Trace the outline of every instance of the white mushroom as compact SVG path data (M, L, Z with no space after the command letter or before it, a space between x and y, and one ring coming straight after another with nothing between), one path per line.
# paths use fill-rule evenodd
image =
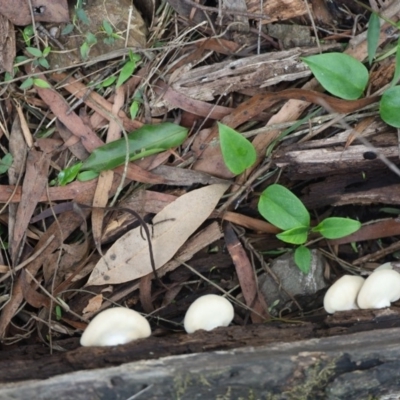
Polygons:
M381 270L392 270L393 268L392 264L391 262L387 262L383 264L374 269L373 272L375 272Z
M358 305L361 309L376 309L389 307L391 302L397 301L400 297L400 274L394 270L386 269L380 269L382 270L375 271L367 278L358 295L357 301Z
M111 346L128 343L128 342L142 338L145 338L151 335L151 329L147 320L136 311L122 307L118 307L105 310L94 317L85 330L80 340L81 346Z
M356 303L357 296L365 280L361 276L344 275L333 284L328 290L325 295L324 300L324 306L325 310L329 313L333 313L337 311L343 311L355 309L358 309L357 302Z
M225 298L217 295L209 294L198 298L191 304L186 313L184 320L184 327L187 333L191 333L202 329L208 331L221 326L228 326L234 318L234 310L232 304Z

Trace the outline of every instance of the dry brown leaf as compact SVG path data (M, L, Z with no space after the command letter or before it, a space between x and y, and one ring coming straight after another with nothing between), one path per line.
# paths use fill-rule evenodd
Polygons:
M47 179L50 160L46 155L41 152L31 149L28 155L25 176L22 188L22 194L20 203L16 212L14 229L12 238L10 240L10 246L13 264L16 264L19 253L20 246L23 246L24 240L29 223L38 202L41 196L45 191L47 183Z
M96 247L99 253L102 254L101 249L101 240L103 228L103 220L105 212L103 208L107 203L109 196L109 194L112 188L114 174L113 171L102 171L100 174L93 201L92 222L92 226L93 238L95 242Z
M2 0L1 2L0 13L12 21L16 25L27 25L32 23L32 16L30 7L32 7L33 16L36 22L51 22L55 23L62 22L68 22L69 20L68 2L65 0L32 0L29 2L25 0Z
M256 312L251 313L251 318L253 323L261 323L265 319L269 317L268 308L259 292L254 269L243 246L232 227L231 224L226 224L225 229L225 241L230 255L234 264L243 296L248 307Z
M10 135L9 146L9 151L13 157L13 161L11 166L8 171L9 184L16 185L22 177L23 171L25 170L25 166L27 155L27 147L23 135L21 128L21 125L19 117L15 117L12 127ZM14 229L18 204L9 204L8 208L9 212L9 216L8 227L9 237L13 237L14 233Z
M90 312L92 313L97 312L100 308L103 302L103 295L104 294L100 293L89 300L87 306L83 309L82 314L85 314Z
M103 208L106 206L109 197L109 193L112 187L114 172L112 171L103 171L99 176L94 198L93 203L94 208L92 212L92 224L93 238L98 251L102 256L101 247L101 240L103 228L103 221L105 212ZM121 138L121 125L117 122L118 118L117 115L124 103L124 91L122 87L116 89L115 101L112 107L112 112L116 119L111 119L108 130L106 144Z
M228 184L216 184L192 191L180 197L166 207L154 217L153 222L152 244L156 269L160 268L173 257L178 250L206 219L211 214L223 193L227 190ZM147 241L142 236L143 230L139 227L132 230L123 236L109 249L104 257L98 262L89 279L87 285L115 284L134 280L152 272Z

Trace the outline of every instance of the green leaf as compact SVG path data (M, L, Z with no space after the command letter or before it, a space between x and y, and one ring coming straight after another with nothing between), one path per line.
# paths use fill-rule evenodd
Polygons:
M300 246L295 250L294 255L294 259L295 263L298 267L304 274L308 274L310 270L312 257L311 259L311 252L307 247L303 246Z
M17 56L15 59L15 64L19 64L24 62L30 59L25 56Z
M397 43L396 59L395 66L395 70L393 78L391 85L392 86L396 85L398 83L400 76L400 38Z
M261 215L268 221L279 228L285 230L301 227L309 227L310 223L310 216L307 210L301 201L289 190L278 184L274 184L265 189L260 197L258 205L258 209Z
M82 8L76 8L76 14L78 19L83 23L87 25L90 25L90 22L88 18L86 13L85 12Z
M128 54L129 56L130 61L139 62L141 60L141 56L139 54L135 53L134 53L130 50Z
M371 65L375 57L377 48L378 47L380 32L380 24L379 17L376 13L372 13L369 20L368 27L367 36L368 58L369 64Z
M30 44L30 39L34 36L34 32L33 25L27 25L22 32L23 38L26 45L27 46L31 45Z
M33 84L38 87L41 88L51 88L51 85L47 82L39 78L33 78Z
M60 186L64 186L69 183L73 181L77 176L79 172L82 165L82 162L81 162L74 165L59 172L57 179Z
M139 108L139 102L137 101L133 101L129 109L130 115L130 116L132 120L136 118Z
M50 66L47 60L43 57L42 57L38 59L39 64L46 69L49 69L50 67Z
M86 41L90 47L91 46L92 46L96 44L97 43L97 39L95 35L93 33L89 32L86 35Z
M116 80L117 79L116 76L111 76L109 77L102 82L101 85L103 87L107 87L113 84Z
M56 305L55 308L56 320L58 321L62 319L62 310L60 306L58 305Z
M21 91L22 90L26 90L32 87L33 85L33 81L34 81L32 77L29 77L31 78L27 78L20 86Z
M336 239L344 237L349 235L359 230L362 224L359 221L347 218L332 217L330 218L325 218L322 222L312 229L313 232L318 232L324 237L328 239Z
M400 129L400 86L396 86L391 88L390 88L384 92L380 101L380 115L384 122L388 123L387 124Z
M250 141L249 141L242 135L233 129L223 124L218 122L219 136L222 155L226 166L232 173L236 175L240 174L255 163L256 159L256 150Z
M51 48L52 47L49 46L45 47L42 54L43 54L43 57L45 57L50 53L51 49Z
M86 60L88 57L90 48L88 43L86 42L85 42L81 45L80 49L80 53L83 60Z
M307 239L309 228L308 226L300 226L285 231L276 235L276 237L284 242L292 244L304 244L307 240Z
M132 61L129 61L125 63L125 64L122 68L118 78L116 86L117 88L119 87L126 81L130 78L134 71L136 67L136 62Z
M79 173L77 177L77 180L82 182L91 180L96 178L99 176L99 172L91 171L86 171Z
M8 153L0 160L0 174L2 174L6 173L12 164L13 160L12 154Z
M68 24L62 29L61 34L63 36L70 34L73 30L74 29L74 25L72 24Z
M115 43L115 39L112 37L107 37L103 39L103 43L110 46L114 44Z
M42 51L36 48L32 47L26 47L26 51L35 57L37 57L37 58L42 56Z
M105 32L106 32L106 34L110 36L113 32L113 29L111 25L107 20L103 20L102 24Z
M340 53L326 53L302 58L302 61L308 65L316 78L325 89L332 94L341 98L351 100L357 99L363 94L368 82L368 70L361 62L346 54Z
M129 160L135 160L151 154L164 151L177 146L181 145L187 136L188 130L176 124L166 122L155 125L145 125L128 135L129 155ZM120 139L109 143L95 149L91 154L84 162L81 170L89 170L97 172L112 169L125 163L126 153L127 151L125 138Z

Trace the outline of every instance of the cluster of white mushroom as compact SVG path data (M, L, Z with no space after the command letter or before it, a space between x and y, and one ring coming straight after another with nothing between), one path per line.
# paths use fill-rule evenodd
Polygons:
M98 314L89 324L81 337L80 342L82 346L113 346L127 343L134 340L148 337L152 334L149 322L140 314L133 310L122 307L116 307L104 311ZM232 305L226 298L216 295L211 294L200 297L192 303L186 313L184 320L184 327L187 333L192 333L198 330L204 330L209 331L215 328L229 325L233 319L234 315L234 310Z
M355 309L377 309L389 307L391 303L400 299L400 274L393 270L390 263L386 263L375 269L367 279L358 276L344 275L331 286L326 293L324 299L324 308L329 313L334 313L337 311L343 311Z

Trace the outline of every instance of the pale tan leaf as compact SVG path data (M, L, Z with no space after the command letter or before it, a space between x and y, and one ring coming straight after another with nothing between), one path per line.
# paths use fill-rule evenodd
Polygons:
M153 218L152 243L156 270L160 268L173 257L178 250L208 217L214 209L222 195L229 186L225 184L216 184L189 192L168 205ZM132 230L120 238L107 252L97 264L90 277L87 285L115 284L134 280L152 272L147 241L144 237L143 229L139 227Z
M91 312L97 312L100 308L103 302L103 294L101 293L97 295L89 300L87 306L83 309L82 314L85 314Z

